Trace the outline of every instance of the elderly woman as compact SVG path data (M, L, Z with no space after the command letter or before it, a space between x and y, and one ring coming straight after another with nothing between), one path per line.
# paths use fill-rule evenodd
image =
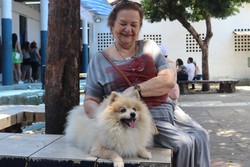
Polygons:
M158 146L171 148L174 153L174 167L209 167L209 163L210 159L209 155L208 138L207 132L198 124L189 117L181 110L175 110L175 106L171 100L167 100L169 91L173 88L176 82L173 73L156 43L150 40L138 40L139 33L142 26L143 16L143 11L139 3L128 1L122 1L115 6L108 19L108 25L112 32L115 42L105 49L102 54L100 51L93 55L89 65L84 106L86 112L90 118L93 118L95 110L105 96L109 95L112 91L125 92L127 93L136 90L139 92L143 100L147 105L150 110L151 114L158 129L159 134L155 136L155 144ZM118 66L132 84L130 87L122 76L112 64L102 55L105 54L110 58L112 62Z

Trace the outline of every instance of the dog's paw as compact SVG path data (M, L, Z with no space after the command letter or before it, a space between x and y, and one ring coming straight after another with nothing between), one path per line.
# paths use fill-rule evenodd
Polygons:
M113 161L113 166L116 167L124 167L124 162L122 161L115 161L114 163Z
M138 156L145 159L151 159L152 158L152 154L146 149L143 149L138 152Z
M116 167L124 167L124 163L123 158L118 155L117 155L112 159L113 163L113 166Z
M146 152L142 155L142 158L147 159L151 159L152 158L152 154L148 151Z

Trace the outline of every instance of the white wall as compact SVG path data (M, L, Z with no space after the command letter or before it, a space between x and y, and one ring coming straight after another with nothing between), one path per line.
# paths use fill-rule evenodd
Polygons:
M38 45L39 49L40 47L40 42L41 44L40 35L41 35L40 32L40 22L38 22L38 21L31 18L28 18L27 21L27 25L31 25L27 27L28 34L27 37L29 42L35 41Z
M209 57L210 79L228 78L245 79L250 79L250 69L247 60L250 55L250 51L242 51L238 52L234 51L234 35L233 33L234 29L250 29L250 5L245 5L245 7L240 9L240 13L234 16L230 17L225 20L212 19L212 28L213 36L210 42L209 51ZM186 63L188 57L192 57L196 61L198 66L201 68L201 52L186 52L186 34L190 33L177 21L172 22L168 21L164 21L159 23L154 23L152 24L146 21L144 21L140 36L141 39L144 34L161 34L162 40L162 44L166 45L168 49L168 53L170 57L174 60L180 58ZM110 32L106 25L108 23L104 20L100 23L93 24L95 28L92 32L96 34L102 32ZM200 33L206 33L205 21L202 21L197 23L192 23L195 29ZM90 43L91 47L90 51L91 55L97 51L97 44L95 40L94 42Z
M107 17L100 17L102 21L99 23L90 23L90 27L89 44L90 48L89 52L90 56L97 52L98 50L98 44L97 33L108 33L106 32L110 33L110 31L107 25Z
M234 51L234 35L233 33L234 29L250 29L250 20L249 16L250 12L250 4L244 7L246 8L242 8L240 13L225 20L212 20L214 37L212 38L210 46L210 56L209 54L210 72L211 76L218 77L223 77L225 76L229 78L250 78L250 69L247 64L247 60L250 55L250 51L242 51L238 52Z

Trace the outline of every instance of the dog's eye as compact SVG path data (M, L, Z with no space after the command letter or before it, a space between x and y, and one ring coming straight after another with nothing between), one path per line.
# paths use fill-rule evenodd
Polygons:
M136 108L132 108L132 110L137 111L137 109Z
M126 108L120 108L120 112L122 113L126 112Z

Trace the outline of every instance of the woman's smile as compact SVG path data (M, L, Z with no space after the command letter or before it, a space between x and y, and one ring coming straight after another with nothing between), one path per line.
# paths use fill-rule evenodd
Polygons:
M138 39L139 32L141 27L140 26L140 17L138 11L133 10L129 10L129 12L126 11L128 10L123 10L119 12L115 21L115 23L112 29L115 40L119 42L122 45L134 44Z

